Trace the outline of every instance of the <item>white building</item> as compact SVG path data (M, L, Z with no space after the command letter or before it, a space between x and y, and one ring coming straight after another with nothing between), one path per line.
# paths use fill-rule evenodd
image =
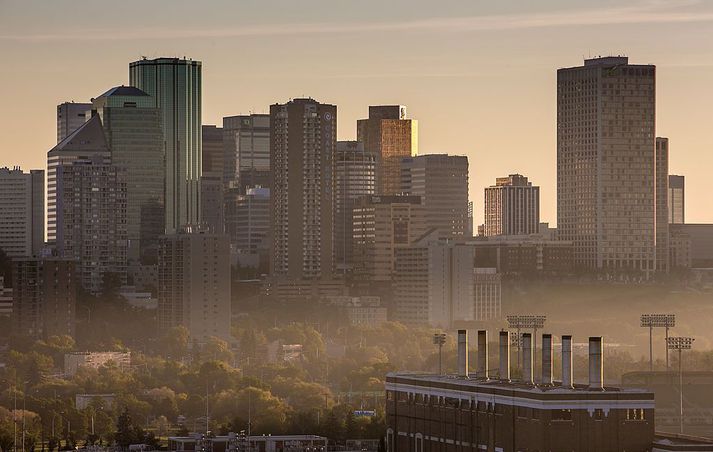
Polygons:
M528 178L519 174L513 174L506 177L497 178L495 185L485 188L485 200L484 205L485 225L484 236L509 235L527 235L537 233L539 228L540 206L539 187L532 185Z
M123 371L129 371L131 364L131 352L115 352L107 351L105 352L74 352L65 354L64 359L64 372L66 376L73 376L81 368L99 369L101 367L113 365Z
M44 170L32 170L28 173L23 172L19 167L11 168L0 168L0 247L10 258L35 256L39 254L44 242Z

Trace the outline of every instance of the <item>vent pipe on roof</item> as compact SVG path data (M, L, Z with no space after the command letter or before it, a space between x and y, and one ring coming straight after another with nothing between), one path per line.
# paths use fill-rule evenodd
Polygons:
M563 335L562 338L562 388L573 388L572 352L572 335Z
M467 330L458 330L457 358L458 371L458 375L464 377L468 377L468 345Z
M542 376L541 381L543 385L552 385L553 381L553 351L552 334L542 334Z
M589 390L603 390L603 353L602 355L603 344L602 337L589 337Z
M477 335L477 368L476 377L484 379L488 379L488 353L487 330L478 330Z
M523 333L522 337L523 341L523 367L522 374L523 381L527 384L534 384L533 375L533 358L532 335L531 333Z
M510 337L508 331L500 331L499 336L499 352L500 356L499 371L499 376L500 380L510 381Z

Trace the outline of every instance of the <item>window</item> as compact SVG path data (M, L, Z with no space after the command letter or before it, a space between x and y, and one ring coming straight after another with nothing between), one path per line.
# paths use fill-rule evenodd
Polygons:
M645 413L644 409L638 409L634 408L636 409L627 409L626 420L631 421L641 421L645 420Z
M560 410L553 410L552 413L552 420L555 421L571 421L572 419L572 413L571 409L562 409Z

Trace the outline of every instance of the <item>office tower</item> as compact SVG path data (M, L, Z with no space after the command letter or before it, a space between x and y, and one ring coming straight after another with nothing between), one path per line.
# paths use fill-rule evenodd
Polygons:
M428 228L435 228L440 238L461 238L466 235L468 215L468 160L466 156L456 156L441 154L433 154L402 159L402 192L411 195L420 196L425 210L426 224Z
M74 336L77 287L75 264L74 260L48 256L46 257L22 258L13 261L13 325L14 333L19 335L45 339L52 336L66 335Z
M248 187L262 187L269 188L270 178L270 114L252 114L246 115L223 117L224 150L224 183L226 188L238 188L241 194L245 193Z
M476 321L488 321L501 319L502 308L501 297L501 275L497 273L497 268L479 268L477 267L473 269L474 287L474 314L473 319Z
M669 224L685 224L685 176L675 175L668 175L668 204Z
M127 268L127 194L125 170L104 162L102 156L95 156L91 159L79 160L71 163L57 166L56 181L58 204L56 249L59 256L78 261L77 277L84 290L95 295L104 291L104 284L110 282L124 284L126 280Z
M669 230L668 195L669 191L668 184L668 179L669 143L668 138L656 137L655 144L655 224L656 268L657 272L668 272L669 268Z
M24 257L29 257L38 255L44 243L44 170L32 170L28 173L23 172L18 166L12 169L6 168L0 168L0 247L9 258Z
M130 85L139 88L150 96L161 112L165 151L165 230L167 234L175 233L183 225L194 225L200 223L200 189L202 140L201 125L201 62L187 59L171 58L159 58L150 60L145 58L129 64Z
M56 241L57 229L57 187L56 174L58 165L70 165L73 161L90 159L96 156L100 156L105 164L109 164L111 160L109 147L104 134L100 117L96 115L83 124L48 152L47 161L47 241L52 244Z
M357 120L357 141L364 143L365 152L374 155L376 160L376 194L393 195L401 193L401 160L405 157L418 155L418 121L406 118L406 106L394 105L387 106L369 106L369 119Z
M539 187L532 185L528 178L519 174L512 174L507 177L500 177L496 179L496 184L485 188L484 214L485 218L485 236L506 235L526 235L538 233L539 228L539 212L540 208L539 195Z
M655 165L655 65L630 65L627 57L606 57L585 60L583 66L559 69L557 73L558 137L557 163L558 231L560 239L575 242L575 265L580 268L597 269L613 272L640 272L648 276L655 268Z
M143 223L156 221L142 215L142 208L148 204L163 204L164 196L164 147L161 123L161 111L155 106L155 102L149 95L137 88L128 86L118 86L111 89L92 100L92 113L100 117L110 151L112 164L124 170L126 184L128 257L129 261L138 263L145 249L155 248L158 237L143 237L148 241L144 244L141 239L141 230L147 229Z
M334 225L335 235L335 251L338 273L346 273L352 270L352 210L360 198L375 194L375 156L364 152L363 143L355 141L338 141L336 149L335 170L335 221Z
M57 143L59 143L82 125L89 116L92 106L90 103L85 103L65 102L57 106Z
M201 178L201 212L202 224L214 232L222 234L224 230L224 197L223 174L224 154L223 129L212 125L203 125L202 130L202 141L203 145L202 160L203 172Z
M268 261L269 249L267 241L267 236L270 226L270 190L262 187L248 188L246 194L240 194L237 189L229 190L226 202L226 232L230 238L231 245L237 255L238 265L245 267L264 268Z
M352 254L351 258L355 276L362 280L375 281L390 281L394 271L395 249L405 247L416 241L426 232L424 212L420 197L416 196L395 195L389 196L371 195L358 199L353 207L351 237L346 237L352 241Z
M208 232L199 228L185 228L177 234L161 236L159 248L159 275L158 296L159 300L158 317L160 331L164 332L175 326L185 326L188 330L191 342L204 344L213 336L231 342L230 327L231 310L230 265L230 248L227 236Z
M336 140L337 107L333 105L323 104L311 99L295 99L285 104L273 104L270 109L271 222L271 272L274 276L292 279L331 279L334 266L333 225L334 183L334 163Z

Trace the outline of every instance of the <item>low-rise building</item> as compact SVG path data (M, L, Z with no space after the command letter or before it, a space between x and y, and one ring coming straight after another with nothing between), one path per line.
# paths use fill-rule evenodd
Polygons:
M551 239L539 234L524 236L496 236L478 239L468 242L475 247L475 262L477 267L489 267L496 268L499 273L513 274L562 275L571 274L573 269L574 249L572 242Z
M381 298L377 296L361 296L357 297L345 296L331 296L326 299L327 304L339 307L343 310L345 315L348 320L350 325L354 326L358 325L370 327L377 327L387 321L387 308L381 305Z
M110 409L113 407L116 395L112 393L106 393L102 394L75 394L75 408L79 410L83 410L96 403L103 407L103 408Z
M105 352L76 352L64 354L64 375L72 377L81 368L85 368L98 369L105 366L114 365L122 371L129 371L131 364L131 352L117 352L107 351Z
M264 280L262 288L263 295L280 301L288 302L292 301L319 300L334 296L343 296L348 292L343 280L315 280L276 278Z
M235 452L245 450L265 452L288 452L327 451L328 438L314 435L254 435L250 436L238 434L232 432L225 436L206 437L200 433L185 437L168 437L168 452L193 452L203 450L209 450L213 452Z

